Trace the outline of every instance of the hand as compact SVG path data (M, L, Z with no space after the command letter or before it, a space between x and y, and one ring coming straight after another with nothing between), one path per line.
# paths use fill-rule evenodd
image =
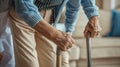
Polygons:
M64 51L72 47L72 45L74 42L73 38L71 36L68 32L66 33L59 31L56 29L43 19L41 21L36 24L34 28L37 32L41 34L47 38L52 41L57 45L58 45L58 47L62 48L60 49Z
M58 35L54 38L57 38L52 41L55 42L58 46L60 48L64 51L65 51L70 48L71 48L74 42L74 40L71 36L69 32L66 33L59 31ZM61 35L61 33L62 33L62 34Z
M0 54L0 64L1 62L3 57L1 53Z
M92 38L98 35L101 30L102 30L99 24L99 21L97 16L92 17L90 18L88 23L85 28L84 32L84 36L87 37L88 32L90 32L90 37L92 37Z

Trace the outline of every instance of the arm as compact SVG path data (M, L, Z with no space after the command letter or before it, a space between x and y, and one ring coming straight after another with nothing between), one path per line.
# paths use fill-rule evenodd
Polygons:
M101 28L99 24L99 18L98 17L99 13L99 9L98 8L95 4L95 0L81 0L81 3L83 7L83 9L89 20L88 23L85 28L84 32L85 38L87 35L89 31L91 33L90 37L94 37L98 35L101 30Z
M69 0L66 5L66 12L65 17L66 15L65 22L66 32L68 32L72 33L74 30L75 25L77 20L80 7L80 0Z
M72 47L72 45L74 42L74 41L70 35L69 37L69 33L66 33L59 31L55 28L49 24L47 24L49 23L44 20L42 20L37 24L36 25L34 28L40 33L46 37L50 40L53 41L57 46L58 44L58 48L59 47L64 51Z
M59 31L52 26L42 18L38 10L38 9L34 4L34 0L15 0L15 8L17 13L20 17L21 18L28 24L32 27L37 31L39 32L37 33L40 33L44 36L48 38L50 40L57 44L62 50L66 50L66 48L68 48L71 44L72 46L72 42L71 39L67 34L60 31Z
M39 12L38 9L34 4L34 0L14 0L15 4L15 9L20 18L21 18L28 24L32 27L34 27L42 18L42 17Z
M99 14L99 10L95 3L95 0L81 0L81 3L83 7L83 9L85 13L88 18L95 16L98 16Z

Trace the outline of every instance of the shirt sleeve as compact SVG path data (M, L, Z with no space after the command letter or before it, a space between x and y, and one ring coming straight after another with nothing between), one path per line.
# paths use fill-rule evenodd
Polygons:
M88 18L90 18L90 17L99 15L99 10L95 3L95 0L81 0L81 3L83 7L83 9Z
M65 18L65 22L66 32L70 32L72 35L73 30L74 32L76 22L77 22L78 15L80 7L80 5L81 1L79 0L69 0L66 5L66 9Z
M34 4L34 0L14 0L15 4L15 9L20 18L22 18L26 23L32 27L34 27L42 18L42 17L39 12L38 9Z

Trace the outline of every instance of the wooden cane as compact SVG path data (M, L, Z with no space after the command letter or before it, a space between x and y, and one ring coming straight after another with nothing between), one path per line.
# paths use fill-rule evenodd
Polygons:
M91 54L91 42L90 33L88 33L86 38L86 42L87 52L87 67L92 67L92 63Z
M57 59L56 63L56 67L61 67L61 50L58 46L57 49L57 54L56 59Z

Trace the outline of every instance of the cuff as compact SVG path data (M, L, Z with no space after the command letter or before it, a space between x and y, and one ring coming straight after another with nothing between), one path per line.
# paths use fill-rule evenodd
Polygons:
M99 15L99 11L98 7L94 8L92 7L91 7L84 9L85 11L85 13L87 16L89 18L93 16L98 16Z
M28 18L31 20L26 20L27 23L32 27L34 27L42 18L43 20L42 16L39 15L41 14L36 14Z

